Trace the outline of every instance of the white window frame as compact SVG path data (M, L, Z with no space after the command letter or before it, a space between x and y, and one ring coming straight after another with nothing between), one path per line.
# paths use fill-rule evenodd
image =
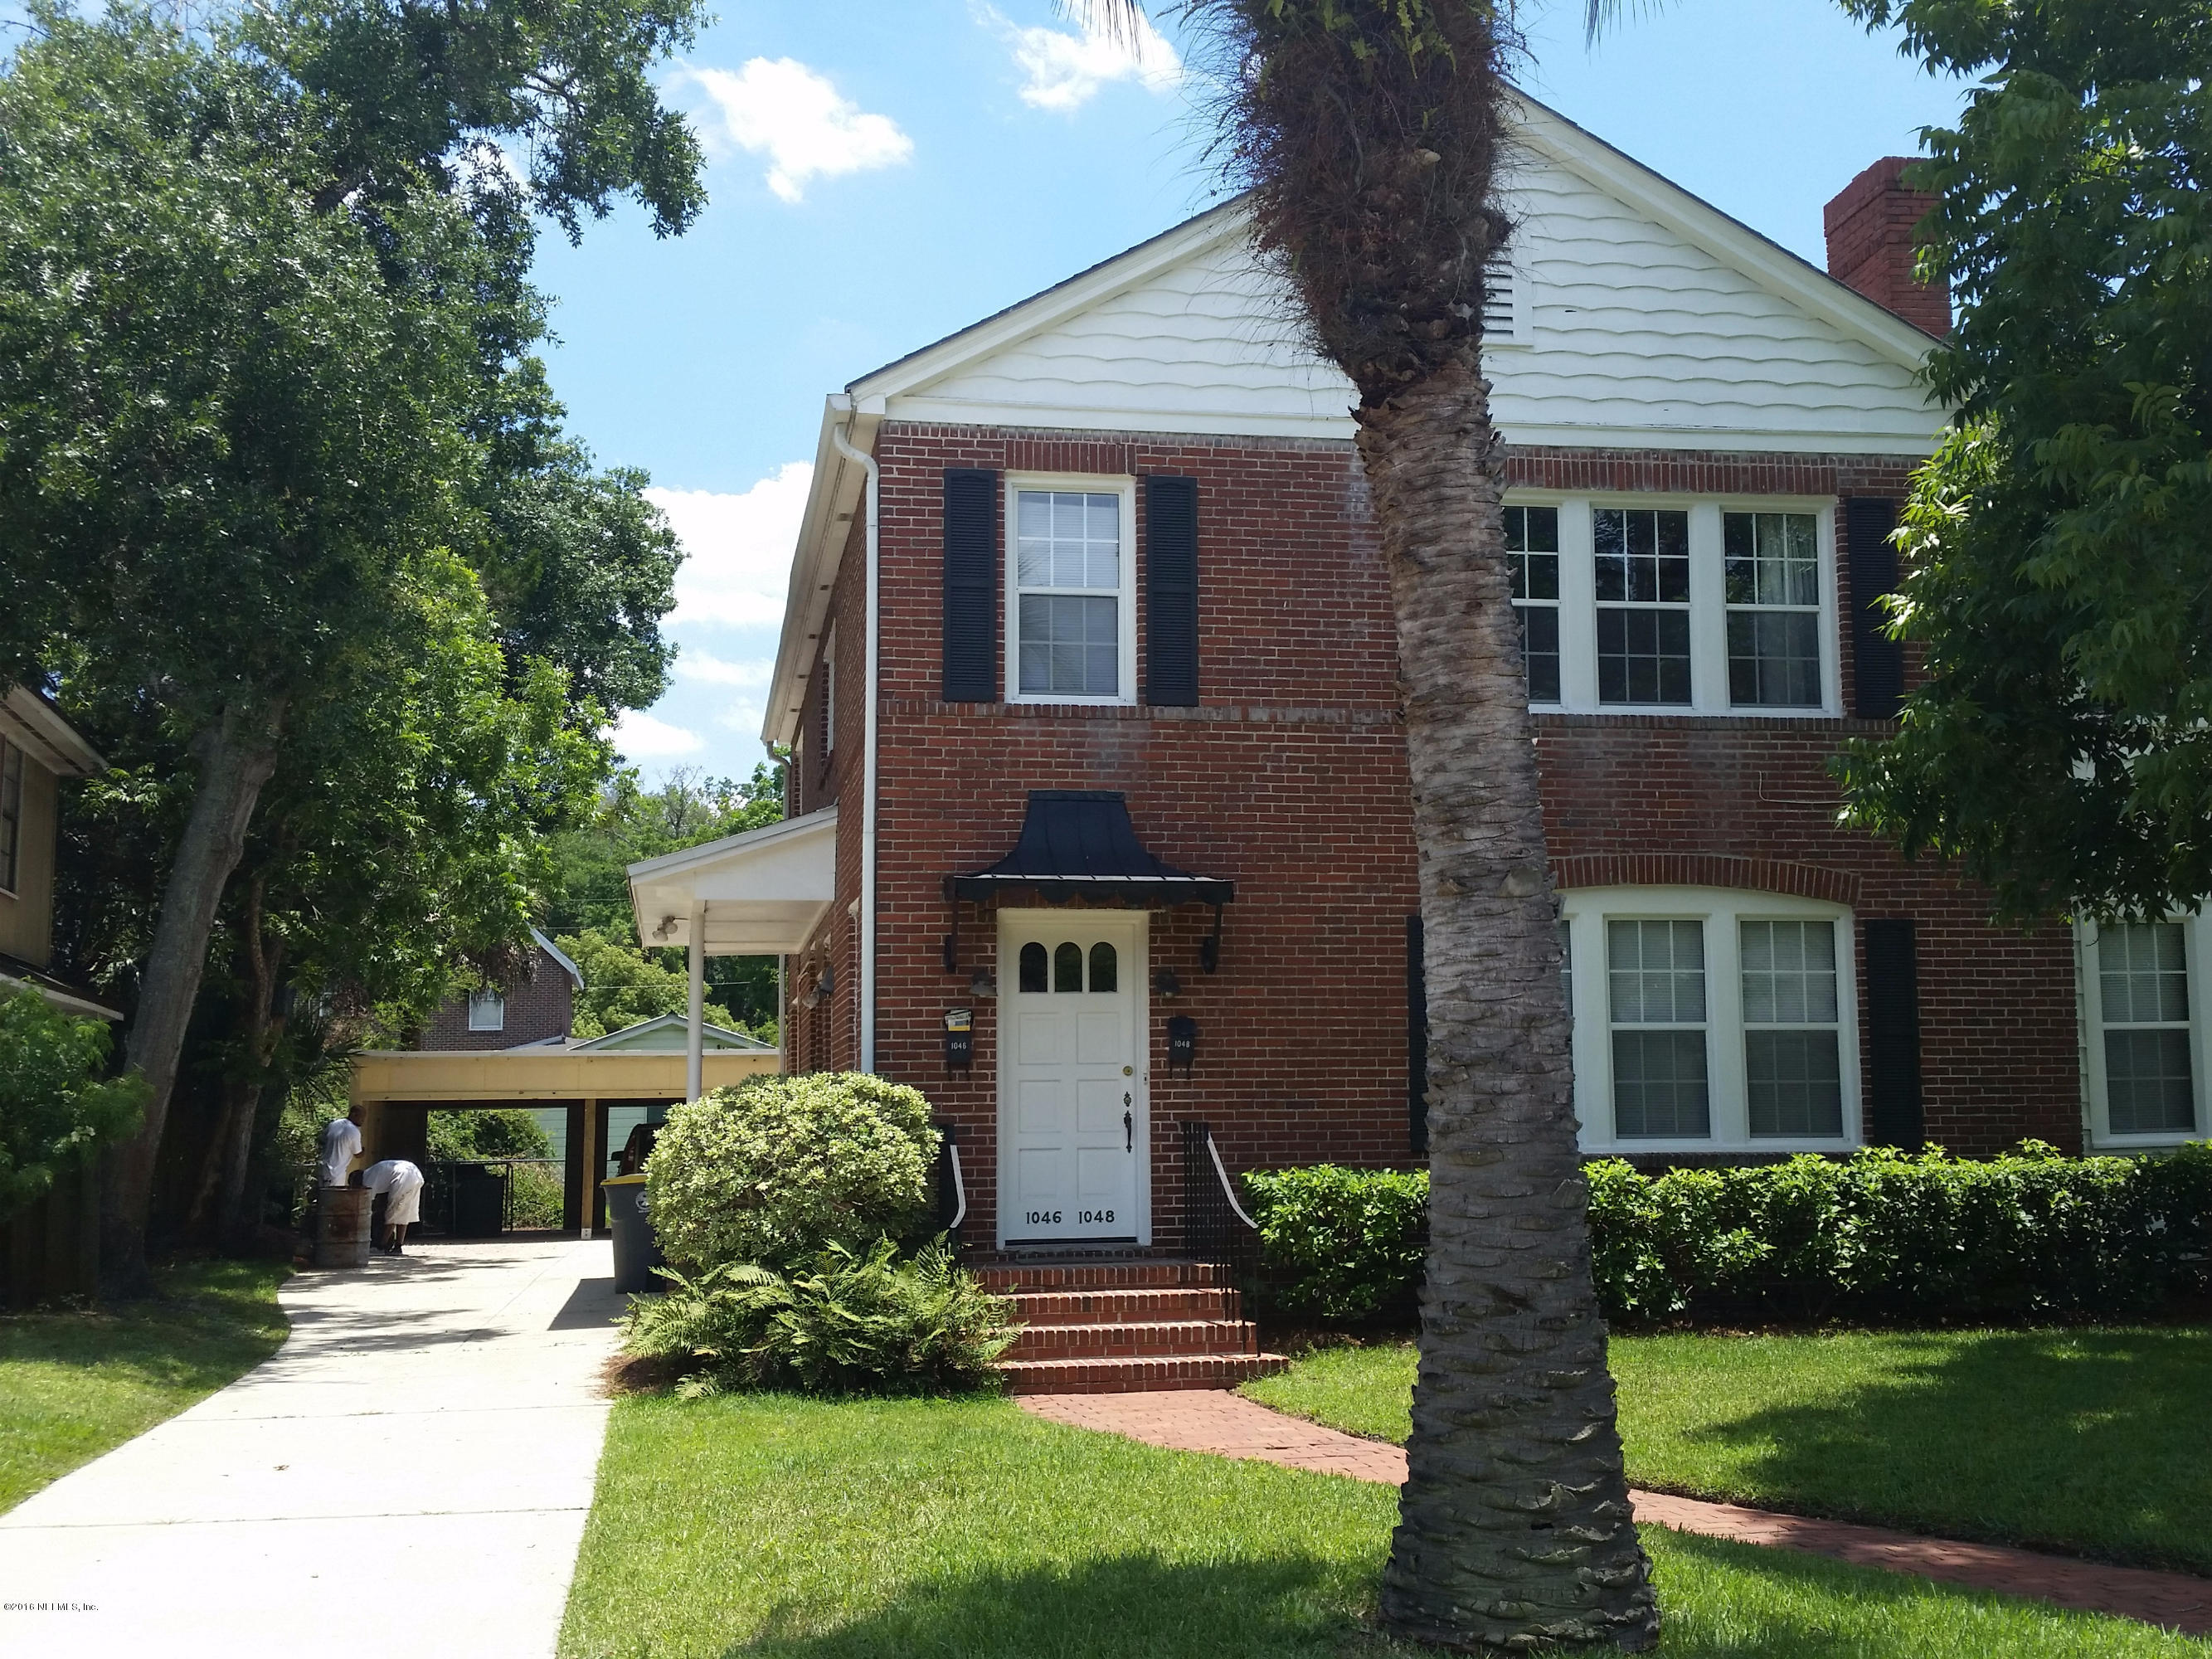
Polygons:
M1840 664L1835 500L1832 498L1784 496L1703 496L1653 492L1577 493L1514 488L1504 496L1507 507L1553 507L1559 510L1561 697L1558 702L1530 702L1539 712L1773 719L1835 719L1844 714ZM1594 515L1599 507L1687 512L1689 522L1692 698L1688 704L1601 703L1598 694ZM1797 513L1815 516L1819 567L1821 703L1816 707L1736 706L1729 701L1723 520L1724 513Z
M1662 886L1570 889L1560 895L1574 966L1571 984L1576 1104L1581 1147L1587 1153L1627 1156L1684 1153L1765 1154L1848 1150L1863 1144L1854 915L1846 907L1790 896L1749 890ZM1707 1138L1621 1138L1614 1134L1609 970L1606 923L1610 921L1700 921L1705 929L1707 1056L1711 1133ZM1828 921L1836 929L1838 1049L1843 1133L1834 1137L1750 1135L1739 924L1740 921Z
M490 988L477 988L469 993L467 1011L468 1030L471 1032L504 1032L505 999L502 992ZM488 1011L494 1018L487 1019L481 1011Z
M1130 476L1009 472L1005 484L1003 558L1005 579L1004 685L1009 702L1069 706L1134 706L1136 702L1136 574L1135 539L1136 479ZM1020 691L1019 619L1018 495L1024 489L1117 495L1121 498L1119 571L1120 586L1116 598L1118 647L1117 694L1107 696L1075 696L1064 694L1024 694Z
M2212 1136L2212 1018L2206 1015L2207 971L2212 968L2212 912L2154 917L2184 926L2185 967L2188 977L2194 1122L2191 1129L2116 1135L2110 1128L2109 1092L2106 1070L2098 925L2086 920L2075 923L2077 1003L2082 1033L2081 1066L2088 1144L2093 1150L2127 1151L2171 1147Z

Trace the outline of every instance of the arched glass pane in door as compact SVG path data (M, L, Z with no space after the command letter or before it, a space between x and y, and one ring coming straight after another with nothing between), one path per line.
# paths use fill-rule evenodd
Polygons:
M1047 990L1047 952L1042 943L1031 942L1023 945L1019 953L1019 989L1022 993L1042 994Z
M1055 993L1081 993L1083 987L1083 954L1081 947L1073 942L1064 942L1058 946L1054 954L1054 989Z
M1093 945L1090 953L1090 990L1092 994L1114 993L1118 989L1117 969L1117 955L1113 944L1102 941Z

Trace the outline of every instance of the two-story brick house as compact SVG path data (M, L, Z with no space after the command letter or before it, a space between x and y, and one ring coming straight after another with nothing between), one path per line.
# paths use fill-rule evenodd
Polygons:
M1255 262L1234 202L854 383L826 404L764 736L794 750L784 848L818 841L827 887L786 962L791 1067L863 1067L921 1085L960 1132L973 1244L1179 1240L1180 1120L1206 1120L1231 1166L1410 1160L1424 1146L1419 921L1389 599L1340 375L1301 343L1292 298ZM1914 374L1948 305L1911 281L1910 228L1925 206L1879 163L1829 206L1831 276L1804 263L1541 106L1522 100L1510 187L1516 228L1486 326L1551 852L1562 902L1583 1145L1592 1152L1699 1160L1929 1141L1979 1153L2034 1135L2067 1148L2164 1145L2203 1131L2207 1034L2185 993L2203 924L2187 921L2106 934L1996 928L1980 896L1942 869L1839 829L1828 761L1845 738L1888 730L1906 671L1872 603L1893 583L1897 504L1942 422ZM655 941L687 937L672 905Z

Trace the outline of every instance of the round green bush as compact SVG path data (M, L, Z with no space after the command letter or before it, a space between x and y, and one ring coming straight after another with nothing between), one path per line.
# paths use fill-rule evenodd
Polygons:
M927 1100L918 1090L857 1073L762 1077L672 1108L647 1166L648 1209L658 1240L671 1261L693 1273L733 1261L783 1268L834 1245L863 1252L881 1237L908 1237L927 1219L939 1140Z

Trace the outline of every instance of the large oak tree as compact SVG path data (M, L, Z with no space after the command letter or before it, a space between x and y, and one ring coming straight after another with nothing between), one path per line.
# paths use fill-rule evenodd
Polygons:
M559 672L564 720L590 732L614 704L650 700L665 665L656 629L667 574L611 580L596 620L554 601L579 589L598 531L659 535L632 480L577 478L530 349L544 331L543 302L527 283L536 215L575 228L627 193L672 234L699 210L699 150L682 120L659 106L648 71L691 35L694 0L428 5L345 0L337 5L271 4L189 21L125 7L89 21L42 3L0 86L0 674L76 672L135 700L135 712L189 755L192 775L138 974L125 1057L151 1086L144 1126L112 1162L106 1232L109 1271L138 1283L153 1170L216 914L299 725L366 665L420 656L422 592L453 562L497 601L510 689ZM583 549L557 532L583 514Z

